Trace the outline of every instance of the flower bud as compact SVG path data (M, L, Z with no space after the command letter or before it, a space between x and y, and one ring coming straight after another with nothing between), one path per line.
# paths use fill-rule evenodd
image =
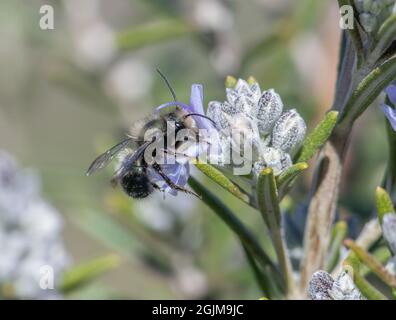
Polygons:
M258 174L265 168L270 167L273 169L274 175L278 175L282 173L286 169L292 165L292 161L289 154L286 153L281 150L270 147L265 148L261 155L262 161L259 161L254 164L254 173Z
M226 88L226 93L228 102L239 112L247 113L248 115L252 115L253 107L257 104L261 94L260 88L257 82L251 83L253 84L248 84L245 80L239 79L234 89L230 88Z
M226 77L225 82L225 87L228 88L233 88L235 87L237 83L237 79L234 77L229 75L229 76Z
M394 255L396 255L396 215L391 213L384 215L383 220L382 226L383 234L384 237L388 243L390 248Z
M283 107L283 103L279 95L271 88L270 90L264 91L260 98L258 102L257 108L255 113L257 118L259 131L261 135L266 135L270 133L276 121L278 120L282 113Z
M217 101L213 101L209 103L207 111L207 116L213 120L216 124L220 130L224 130L230 127L229 118L225 112L223 111L229 108L226 105L226 103L221 103Z
M272 146L287 152L291 153L297 149L303 140L305 136L306 130L306 125L302 117L298 113L295 109L291 109L283 114L276 123L273 130L272 139Z
M333 300L364 300L360 292L356 287L354 283L352 278L348 272L343 271L337 278L333 284L332 288L328 291L330 295Z
M330 274L324 271L318 271L313 274L309 283L309 287L308 292L312 300L332 300L331 296L330 296L329 292L332 288L334 283L334 280Z

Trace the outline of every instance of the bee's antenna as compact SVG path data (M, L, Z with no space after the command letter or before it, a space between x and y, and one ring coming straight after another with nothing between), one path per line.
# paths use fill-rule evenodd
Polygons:
M208 120L216 127L217 127L216 122L212 119L202 114L196 113L190 113L184 116L184 120L185 119L188 117L192 116L196 116L204 118Z
M170 84L170 83L164 74L157 68L156 70L160 76L164 81L170 91L175 102L177 101L177 98L175 92Z

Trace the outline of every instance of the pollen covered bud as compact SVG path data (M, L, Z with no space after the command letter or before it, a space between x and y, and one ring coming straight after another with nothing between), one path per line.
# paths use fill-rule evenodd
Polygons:
M313 274L311 279L309 283L309 287L308 292L312 300L332 300L331 296L330 296L329 292L332 288L334 283L334 280L330 274L324 271L318 271Z
M340 275L334 280L332 276L328 273L320 270L313 274L309 283L309 287L308 292L312 300L362 300L364 299L359 291L356 287L351 277L348 272L342 271Z
M283 114L276 123L273 130L272 137L272 146L276 148L280 149L286 152L292 153L299 147L305 136L306 130L306 125L302 117L298 113L295 109L291 109Z
M382 224L383 234L384 237L388 243L390 248L394 255L396 255L396 215L394 214L389 213L384 215Z
M230 109L228 103L222 103L217 101L213 101L209 103L207 111L207 116L210 118L215 122L219 129L224 130L230 127L229 118L231 117L228 117L226 112L225 111Z
M261 155L262 161L255 162L254 167L254 171L257 175L264 169L268 167L272 168L275 176L279 175L283 171L292 165L292 161L289 154L286 153L281 150L270 147L266 147Z
M270 133L275 123L281 115L283 110L283 103L280 96L272 89L263 92L258 102L256 111L255 111L257 119L258 125L259 130L261 135L266 135Z
M344 271L337 277L334 283L331 290L328 292L333 300L364 300L360 292L356 287L351 276L348 272Z

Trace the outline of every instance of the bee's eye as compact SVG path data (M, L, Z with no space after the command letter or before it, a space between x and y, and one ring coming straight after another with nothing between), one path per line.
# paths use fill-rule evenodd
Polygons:
M175 128L176 130L180 130L184 128L184 126L183 122L179 121L176 121L175 124Z

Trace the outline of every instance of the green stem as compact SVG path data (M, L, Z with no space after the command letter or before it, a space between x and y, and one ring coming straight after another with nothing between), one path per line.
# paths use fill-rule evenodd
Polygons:
M255 237L228 207L223 204L222 201L209 191L199 182L194 178L190 176L189 184L193 190L202 196L202 200L221 218L240 239L242 242L260 264L265 271L268 268L279 278L279 271L275 265L263 249Z
M271 287L271 282L267 274L261 271L254 258L246 246L242 243L242 246L248 262L250 266L258 284L264 296L265 296L271 299L273 296L270 289Z
M335 224L333 231L333 235L331 245L329 251L328 258L326 262L326 266L325 269L329 272L331 272L336 266L339 260L340 254L340 249L344 240L346 236L348 227L347 228L347 223L344 221L340 221Z
M260 174L257 186L257 195L260 212L270 231L279 263L287 293L289 293L293 291L295 287L292 271L291 263L287 254L286 246L282 237L281 214L278 199L278 195L276 183L272 168L265 168Z

